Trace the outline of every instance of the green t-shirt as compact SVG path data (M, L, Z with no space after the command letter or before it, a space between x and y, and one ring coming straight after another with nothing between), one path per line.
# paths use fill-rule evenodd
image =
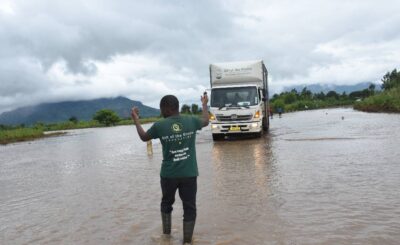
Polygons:
M161 120L154 123L147 133L152 139L160 139L162 145L163 155L163 160L160 173L160 176L168 178L177 177L191 177L198 176L198 171L195 147L196 131L202 129L202 121L200 118L192 116L172 116Z

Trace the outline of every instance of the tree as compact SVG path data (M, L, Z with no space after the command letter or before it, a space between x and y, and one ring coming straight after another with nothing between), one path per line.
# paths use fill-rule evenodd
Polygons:
M344 100L348 98L348 97L345 91L340 95L340 99Z
M191 110L192 114L197 114L199 112L199 108L197 104L192 104L191 106Z
M389 72L386 73L383 77L381 81L383 82L382 86L380 87L385 90L389 90L394 87L399 87L400 85L400 70L398 73L396 69L394 69L391 73Z
M349 94L350 99L353 99L354 100L362 98L362 92L360 91L354 91Z
M75 124L78 123L78 120L76 116L71 116L69 119L69 121Z
M315 95L315 99L316 98L320 100L324 100L325 99L325 95L324 92L321 91L320 93L316 93Z
M294 87L290 92L296 95L296 97L300 97L299 96L298 92Z
M190 112L190 106L186 104L183 104L181 108L181 113L185 114L189 114Z
M372 95L370 90L369 89L365 89L361 91L363 99L364 98L369 97L371 95Z
M334 91L329 91L326 95L326 97L331 98L338 99L339 98L339 94L338 94Z
M303 100L308 100L312 98L312 93L311 91L306 88L308 87L304 87L300 95Z
M376 88L375 84L371 83L369 86L369 90L374 91L375 91L375 86Z
M98 122L107 126L114 125L118 122L120 121L120 119L117 114L113 111L108 109L104 109L97 111L93 117L94 120L98 121Z
M376 88L375 84L371 83L368 88L370 95L374 95L375 93L375 86Z
M285 104L289 104L294 103L297 99L297 93L293 92L289 92L291 93L286 93L284 97L284 100Z
M349 94L350 99L359 99L366 98L373 94L370 89L365 89L358 91L354 91Z
M278 108L284 109L285 105L284 101L282 99L279 99L275 100L272 104L272 108L273 106L274 111L278 111Z

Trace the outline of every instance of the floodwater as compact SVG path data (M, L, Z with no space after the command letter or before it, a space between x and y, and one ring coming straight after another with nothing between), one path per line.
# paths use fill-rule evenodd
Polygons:
M373 114L358 112L348 109L329 109L285 114L272 120L270 133L258 139L234 139L213 143L209 129L200 132L197 137L197 152L200 175L198 179L198 216L194 237L194 244L368 244L400 244L400 115L390 114ZM168 241L161 238L159 169L161 160L161 144L153 140L154 156L148 157L146 151L146 144L140 142L133 126L75 130L64 136L0 146L0 244L135 244L139 245L182 244L182 208L178 195L173 214L173 227L172 238Z

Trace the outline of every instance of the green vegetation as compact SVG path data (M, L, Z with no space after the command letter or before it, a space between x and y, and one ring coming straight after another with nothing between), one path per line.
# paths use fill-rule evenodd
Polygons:
M392 72L388 72L383 76L382 81L382 88L384 91L376 94L361 101L355 103L354 108L358 110L370 112L400 112L400 71L398 72L395 68Z
M191 107L188 105L187 104L183 104L181 108L181 113L184 114L190 114L191 112Z
M282 108L284 112L290 112L295 111L334 107L352 105L356 100L361 98L365 98L375 93L375 86L372 84L370 88L359 91L352 92L348 96L345 92L340 94L334 91L330 91L326 94L323 92L317 93L313 93L305 87L300 93L295 88L289 92L283 92L279 94L275 94L270 101L271 103L271 108L273 112L278 111L278 108Z
M186 115L190 114L195 115L201 115L202 111L202 109L196 104L192 104L191 106L186 104L184 104L181 106L181 110L180 113L182 114L186 114Z
M0 132L0 144L4 144L14 142L30 139L33 139L38 138L43 136L44 134L42 129L32 128L19 128L17 129L1 129Z
M192 104L191 107L191 112L194 114L198 114L199 112L199 106L196 104Z
M93 117L93 120L97 121L101 124L103 124L107 126L114 125L120 121L121 120L117 114L113 111L109 109L104 109L97 111Z
M77 122L78 124L78 118L74 116L73 116L69 118L69 121L76 124Z
M42 126L44 131L52 131L61 130L78 129L87 128L102 127L107 126L102 124L97 121L93 120L89 121L79 121L75 122L69 121L57 123L49 124L43 124Z
M117 119L111 115L116 112L111 113L107 112L110 110L101 110L96 113L94 117L101 120L79 121L76 117L72 117L67 121L58 123L46 124L39 122L34 125L30 127L25 127L25 125L9 126L4 125L0 125L0 144L4 144L21 141L26 141L46 137L64 134L64 132L53 132L49 133L48 131L56 131L74 129L90 128L99 127L106 127L112 125L132 125L133 123L131 119L129 118L121 120L118 116L118 122L114 121ZM160 117L151 117L147 118L141 118L140 121L142 124L149 123L156 121L160 119Z
M382 81L382 89L384 89L386 91L390 90L393 88L400 87L400 70L399 72L395 69L391 72L387 72L383 77L381 81Z
M31 140L44 137L48 137L63 134L59 132L57 133L52 133L46 134L44 133L43 128L35 128L37 127L29 128L6 128L5 126L1 126L0 129L0 144L5 144L15 142Z

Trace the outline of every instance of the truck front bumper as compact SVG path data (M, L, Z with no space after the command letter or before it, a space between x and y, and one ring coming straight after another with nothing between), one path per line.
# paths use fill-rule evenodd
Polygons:
M228 134L249 133L258 133L262 131L262 121L255 121L251 122L237 122L221 123L217 123L211 122L211 128L212 134Z

